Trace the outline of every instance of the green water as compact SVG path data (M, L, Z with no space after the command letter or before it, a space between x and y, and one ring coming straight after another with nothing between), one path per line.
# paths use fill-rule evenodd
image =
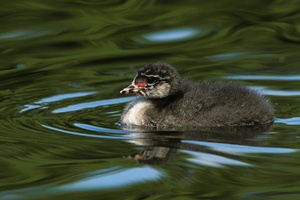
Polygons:
M32 1L1 1L0 12L0 155L0 200L43 199L238 199L300 199L300 171L299 167L300 133L300 66L300 16L299 1L183 1L105 1ZM125 104L134 97L120 95L119 91L131 82L136 69L145 64L159 61L167 62L175 66L182 76L195 81L206 79L230 79L242 82L266 95L274 106L276 121L272 127L257 129L204 129L198 132L164 131L122 130L116 125ZM136 161L142 154L155 158L153 162Z

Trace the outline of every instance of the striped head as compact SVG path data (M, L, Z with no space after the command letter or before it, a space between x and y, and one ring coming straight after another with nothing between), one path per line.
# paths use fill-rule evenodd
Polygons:
M120 91L121 94L125 94L134 93L147 98L163 98L176 93L180 88L180 77L176 70L170 65L166 63L154 63L152 64L146 65L138 70L137 69L137 73L132 82L129 86Z

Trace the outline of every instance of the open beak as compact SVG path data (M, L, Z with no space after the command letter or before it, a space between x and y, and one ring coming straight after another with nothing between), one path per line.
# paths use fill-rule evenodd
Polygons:
M127 94L134 93L136 94L140 92L140 90L138 86L133 82L131 84L119 92L122 94Z

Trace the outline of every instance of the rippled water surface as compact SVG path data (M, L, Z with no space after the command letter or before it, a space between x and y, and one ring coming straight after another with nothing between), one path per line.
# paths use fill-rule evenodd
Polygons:
M300 65L300 18L299 1L171 1L91 1L17 1L1 1L0 58L0 121L0 200L42 199L300 199L300 194L300 138ZM240 128L204 128L195 132L178 130L165 131L123 130L116 125L125 104L135 97L120 95L119 91L130 83L136 69L142 65L162 60L174 65L182 76L195 81L206 79L230 79L244 83L266 95L275 108L276 122L272 127Z

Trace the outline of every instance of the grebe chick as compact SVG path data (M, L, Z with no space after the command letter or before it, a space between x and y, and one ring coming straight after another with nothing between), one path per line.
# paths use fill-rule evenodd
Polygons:
M274 122L273 110L268 100L254 90L240 84L229 81L206 81L199 83L192 82L181 78L174 67L166 63L155 63L146 65L138 70L131 84L119 92L122 94L134 93L140 96L127 104L121 116L120 124L124 126L150 126L159 128L174 127L189 127L212 126L243 126L265 124L270 124Z

